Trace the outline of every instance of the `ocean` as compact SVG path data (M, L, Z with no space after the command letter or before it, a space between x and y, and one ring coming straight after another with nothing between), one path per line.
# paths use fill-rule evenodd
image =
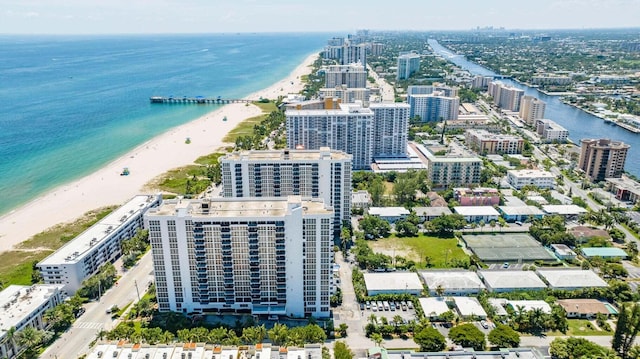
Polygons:
M0 169L0 216L56 187L87 175L141 144L173 127L186 123L216 109L216 105L151 105L149 96L194 96L240 98L270 85L286 76L309 54L319 51L331 34L237 34L102 36L0 36Z

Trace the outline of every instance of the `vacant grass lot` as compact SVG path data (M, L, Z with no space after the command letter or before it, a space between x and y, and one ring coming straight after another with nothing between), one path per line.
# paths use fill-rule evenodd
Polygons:
M613 332L600 330L595 327L590 321L583 319L568 319L569 331L565 334L558 332L551 332L545 333L549 336L554 335L581 336L608 336L613 335Z
M381 253L392 256L402 256L417 263L417 268L422 269L426 268L425 257L429 256L432 267L439 268L444 268L451 267L451 261L454 259L468 259L468 255L458 246L458 240L454 238L440 238L423 235L416 237L407 237L401 238L394 235L388 238L379 239L374 241L367 241L374 252Z

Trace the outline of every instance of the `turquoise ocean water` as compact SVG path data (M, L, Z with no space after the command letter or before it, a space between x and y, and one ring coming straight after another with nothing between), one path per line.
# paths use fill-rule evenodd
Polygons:
M308 55L320 49L330 34L214 34L208 35L82 36L0 36L0 161L0 216L55 187L86 175L168 129L190 121L217 108L213 106L150 105L149 97L153 95L172 96L199 96L232 98L243 97L285 77Z

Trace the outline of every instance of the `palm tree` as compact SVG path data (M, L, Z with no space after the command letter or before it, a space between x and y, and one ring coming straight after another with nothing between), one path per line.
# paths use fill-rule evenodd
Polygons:
M165 330L162 335L161 340L162 343L167 344L172 343L175 337L173 333Z
M43 333L39 330L31 326L27 326L16 334L16 341L20 347L24 347L27 351L31 351L35 349L39 344L41 344Z
M375 344L377 347L381 347L382 346L383 338L382 334L378 333L373 333L370 338Z
M287 339L288 333L288 329L285 325L278 323L276 323L273 328L268 331L268 335L272 342L276 345L281 345L285 343Z
M443 296L445 292L445 288L441 285L440 284L436 287L435 292L438 297L442 297Z
M395 315L393 318L394 326L397 327L404 322L402 316L398 315Z
M377 325L378 323L378 319L376 315L375 314L371 314L368 318L370 323L374 325Z
M217 327L219 328L214 328L209 331L208 341L211 343L216 344L221 344L228 336L228 332L226 328L222 327Z

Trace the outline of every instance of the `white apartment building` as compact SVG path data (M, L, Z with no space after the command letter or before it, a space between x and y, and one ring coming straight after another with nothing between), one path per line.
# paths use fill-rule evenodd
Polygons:
M337 86L333 88L321 88L318 93L318 96L323 99L328 98L339 99L343 103L354 103L360 101L366 108L369 104L371 90L367 88L349 88L345 85L341 86Z
M104 264L115 261L121 254L121 241L133 237L138 229L143 228L143 214L150 208L158 205L161 200L161 195L138 195L121 207L115 210L56 251L37 264L45 284L63 284L63 291L68 295L73 295L81 286L83 281L97 273Z
M374 158L394 158L398 157L407 158L407 148L408 132L410 113L410 105L403 103L372 103L368 108L374 112L373 133L373 154Z
M535 125L535 120L544 118L545 111L546 107L546 103L533 96L523 96L521 102L520 106L519 115L523 120L526 123L530 125Z
M458 97L458 90L456 87L452 87L436 83L437 84L431 85L416 85L408 86L407 91L407 96L416 95L427 95L435 93L439 93L446 97Z
M364 66L358 63L350 63L343 65L331 65L324 69L325 75L325 88L333 88L342 86L346 86L348 88L366 88L367 75Z
M320 200L303 200L298 195L285 198L258 199L254 198L227 198L211 200L170 200L146 213L145 224L149 227L159 307L160 311L174 311L186 313L207 313L230 312L299 317L329 317L332 271L332 230L333 210Z
M333 151L326 147L322 147L318 150L283 150L261 151L246 151L230 153L220 159L222 171L222 197L284 197L292 195L298 195L304 198L321 198L327 204L334 208L334 230L339 233L340 227L343 220L350 220L351 213L351 156L341 151Z
M473 79L471 83L472 88L486 89L488 87L489 83L493 81L495 79L491 76L482 76L476 75Z
M535 122L536 131L541 137L545 141L551 142L552 141L564 142L568 140L569 131L555 122L551 120L545 119L537 119Z
M494 81L488 84L488 92L493 98L494 104L498 106L502 109L515 112L519 112L521 98L524 96L524 91L513 87L507 86L503 83L499 81Z
M420 157L426 159L429 180L434 188L441 188L451 186L467 186L478 185L480 182L480 177L482 166L482 161L480 158L463 153L459 154L446 154L442 156L437 156L422 145L411 142L411 147L419 153Z
M61 291L61 285L35 285L29 286L11 285L0 292L0 358L16 358L22 350L15 339L11 340L9 337L9 332L11 328L15 329L14 336L27 327L33 327L37 329L45 329L47 325L43 318L46 311L62 303L64 297Z
M317 150L323 147L328 147L334 150L344 151L352 156L353 170L368 170L373 159L373 133L374 114L371 109L362 107L357 104L340 104L338 109L324 110L286 110L287 142L287 147L291 149L301 148L311 150Z
M489 132L485 130L476 130L470 129L465 131L465 139L467 146L473 150L483 155L490 154L521 154L524 146L524 139L518 136L505 134L497 134Z
M358 44L352 41L348 41L342 46L341 57L341 64L344 65L355 63L359 63L366 68L366 44Z
M547 171L527 169L525 170L511 170L507 171L507 180L510 185L517 189L521 189L527 185L533 185L542 189L549 189L554 188L555 180L556 176L552 173Z
M418 71L420 67L420 55L416 53L411 52L409 53L402 53L398 56L397 63L397 69L396 80L408 79L412 75Z
M460 103L458 97L448 97L444 95L444 93L436 91L430 94L418 94L408 95L407 100L410 106L410 117L419 116L421 121L425 122L457 120L458 116Z

